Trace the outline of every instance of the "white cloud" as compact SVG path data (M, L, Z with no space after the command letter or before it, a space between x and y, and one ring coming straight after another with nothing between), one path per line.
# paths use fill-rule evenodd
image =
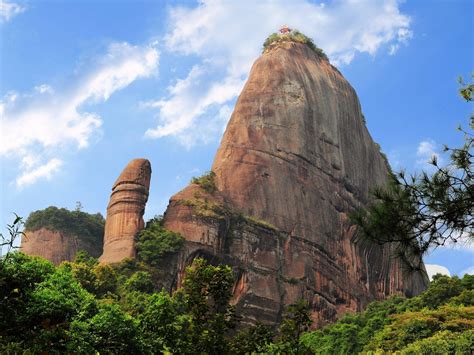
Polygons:
M172 135L177 135L181 143L188 147L200 141L207 142L212 133L222 133L219 125L224 126L230 116L230 109L225 103L235 97L240 92L244 82L240 79L228 77L221 83L213 82L210 86L206 79L206 70L200 66L194 66L186 78L178 81L175 85L169 88L170 98L145 103L144 106L160 109L160 125L154 129L149 129L145 135L152 138L157 138ZM195 119L207 113L206 118L198 123ZM213 108L215 112L211 114Z
M430 164L434 156L440 165L443 163L441 156L440 158L439 148L437 144L432 140L424 140L419 143L416 154L417 158L416 165L429 171L435 168Z
M12 18L25 11L26 8L16 3L11 2L4 0L0 0L0 18L1 22L7 22L11 20Z
M60 159L53 158L43 165L37 166L31 169L31 165L29 163L27 164L28 168L27 170L23 172L21 176L16 179L16 183L17 187L21 187L35 183L39 179L44 178L49 180L54 173L58 172L63 163Z
M450 271L445 266L434 264L425 264L425 265L429 279L432 280L433 276L437 274L448 275L446 276L451 276Z
M474 275L474 266L472 266L468 268L462 271L461 271L460 275L461 277L465 275L465 274Z
M168 97L158 100L155 107L159 110L157 127L148 131L147 135L151 137L176 136L182 141L193 134L197 121L209 121L209 111L217 110L216 105L229 104L240 92L253 62L259 55L265 38L285 23L300 30L314 39L316 44L325 50L334 64L349 64L358 52L375 55L381 47L386 46L388 51L395 52L389 46L397 46L408 41L411 35L409 17L401 13L396 0L378 1L355 1L351 0L337 1L327 4L317 4L306 0L246 1L202 0L193 8L178 6L171 9L169 21L171 26L165 40L166 47L170 51L186 55L197 55L201 62L191 70L187 78L177 82L170 91ZM200 71L199 78L195 79L197 67ZM199 85L191 80L200 80Z
M101 117L93 112L86 112L83 107L107 101L113 93L126 87L139 78L151 76L157 70L159 55L157 49L151 46L133 46L127 43L115 43L109 46L107 54L96 64L97 66L81 79L76 80L77 84L69 88L65 88L54 93L51 87L44 84L35 88L36 93L20 95L11 93L1 101L1 110L0 155L10 158L17 158L23 161L20 167L24 172L19 181L18 186L34 181L38 174L45 172L37 167L33 170L28 170L31 165L30 161L32 156L36 157L35 165L49 166L48 177L58 168L52 169L51 161L56 162L57 155L67 146L74 146L79 149L87 147L92 135L97 132L102 123Z
M35 91L36 91L41 94L52 94L54 91L52 87L46 84L42 84L35 87Z

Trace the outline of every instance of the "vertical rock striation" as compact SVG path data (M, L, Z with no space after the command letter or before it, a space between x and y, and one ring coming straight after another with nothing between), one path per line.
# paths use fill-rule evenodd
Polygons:
M143 217L146 203L148 198L151 175L151 166L148 160L144 159L135 159L129 162L116 181L113 186L109 204L108 203L104 240L104 248L100 261L106 263L115 263L127 258L135 256L135 238L137 234L144 226Z
M33 231L25 230L25 235L22 237L20 250L25 254L43 257L58 266L62 261L73 261L78 251L82 250L94 257L99 257L102 252L102 240L98 243L90 238L64 231L56 230L53 228L50 227L46 228L42 228Z
M368 203L370 189L386 182L390 167L367 131L355 91L335 67L304 44L285 42L263 54L253 65L249 78L238 100L211 169L215 174L216 191L206 191L194 183L171 198L165 217L165 226L183 235L188 240L179 258L177 274L178 283L185 267L198 255L215 262L225 262L234 266L237 277L234 293L234 302L245 323L254 323L258 320L273 324L279 322L285 306L303 298L309 301L316 326L320 325L344 312L361 310L368 302L395 294L413 295L422 292L428 283L424 272L406 272L392 254L389 246L376 246L359 241L348 217L351 211Z

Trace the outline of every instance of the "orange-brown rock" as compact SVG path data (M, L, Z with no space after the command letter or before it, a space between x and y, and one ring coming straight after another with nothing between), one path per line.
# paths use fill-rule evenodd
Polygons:
M116 263L126 258L135 257L135 239L138 232L144 228L144 224L143 217L146 203L148 198L151 175L151 166L148 160L144 159L133 159L124 169L116 181L113 186L109 204L107 208L107 214L105 228L103 255L100 257L100 261L106 263Z
M34 231L25 230L25 235L22 237L20 250L26 254L42 257L57 265L64 261L73 261L78 251L82 250L94 257L99 257L102 252L102 245L95 242L89 238L83 236L73 235L63 231L53 230L50 228L41 228Z
M427 284L426 273L420 272L406 273L387 245L383 247L359 241L348 217L349 213L369 202L369 189L387 182L388 164L369 134L365 125L356 93L340 72L325 59L303 44L286 42L265 53L255 62L229 122L212 167L215 174L216 192L206 192L194 183L172 197L165 215L165 226L183 235L187 241L178 261L178 285L184 269L195 257L202 256L214 262L223 262L233 265L237 278L234 293L234 302L245 323L265 322L274 324L279 322L285 306L302 298L309 301L316 326L345 312L360 310L372 300L382 299L394 294L415 295L424 290Z

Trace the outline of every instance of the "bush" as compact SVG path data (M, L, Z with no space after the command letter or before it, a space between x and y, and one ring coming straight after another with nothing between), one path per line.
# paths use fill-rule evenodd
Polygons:
M72 322L68 334L70 338L68 349L70 353L93 353L116 354L122 353L127 354L133 354L142 353L142 348L143 342L140 336L138 321L122 311L118 305L108 305L106 304L101 306L99 310L92 318L85 320L76 320Z
M209 193L214 193L217 189L217 188L215 184L215 173L211 171L210 171L200 177L193 177L191 181L192 184L196 184L200 186L202 188Z
M60 231L69 234L87 238L94 243L101 244L103 240L105 221L101 213L93 214L86 213L78 210L70 211L68 209L51 206L43 210L39 210L31 213L25 223L25 229L31 231L35 231L43 228Z
M136 244L137 258L141 261L152 266L157 266L166 256L178 252L184 244L184 239L180 234L165 229L162 225L161 220L156 220L151 223L147 223L147 227L139 233Z
M312 39L303 34L297 30L293 30L287 34L282 34L272 33L265 41L263 45L263 52L272 49L280 43L287 42L295 42L305 44L317 54L326 60L328 60L328 58L322 49L318 48L314 43Z
M125 288L127 292L131 292L136 291L144 293L152 293L154 290L154 285L151 276L148 272L144 271L138 271L131 276L125 283Z

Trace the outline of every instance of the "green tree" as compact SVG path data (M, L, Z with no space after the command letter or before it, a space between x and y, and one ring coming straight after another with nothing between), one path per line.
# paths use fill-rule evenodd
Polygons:
M137 271L125 282L124 286L125 290L129 292L136 291L144 293L152 293L154 290L154 284L152 280L151 276L148 272L144 271Z
M178 233L167 230L163 227L161 219L154 218L152 221L148 222L146 228L139 233L136 244L137 254L137 259L151 266L158 266L160 262L162 262L164 258L179 251L184 244L184 238Z
M194 345L196 352L202 352L212 354L221 354L227 352L227 344L224 339L226 334L234 325L234 309L229 304L232 294L232 289L234 281L232 270L229 266L220 265L218 266L208 265L204 259L195 259L192 265L186 269L186 276L183 282L182 291L186 309L192 320L191 326L189 330L192 344Z
M139 329L139 322L135 319L123 312L118 305L112 304L105 304L100 306L99 311L89 319L77 319L72 322L70 328L67 333L70 339L67 345L68 352L86 353L131 354L143 354L144 340Z
M281 324L279 328L279 341L281 348L280 350L293 354L299 354L307 352L304 344L300 342L301 335L308 330L312 323L308 302L303 300L301 300L296 303L288 306Z
M7 337L24 334L31 325L24 311L28 308L32 298L32 294L38 284L40 284L54 272L54 268L53 264L46 260L38 257L33 257L17 252L13 252L4 262L0 267L0 334Z
M195 346L191 343L188 331L190 319L184 312L183 305L179 298L170 296L167 292L163 291L159 293L155 293L147 298L145 309L139 314L138 319L140 320L141 330L147 340L147 346L155 352L159 351L163 352L184 353L192 352Z
M248 327L240 331L229 341L230 353L233 354L246 354L263 353L268 347L272 342L274 335L274 331L268 326L264 325L258 322L255 326Z

